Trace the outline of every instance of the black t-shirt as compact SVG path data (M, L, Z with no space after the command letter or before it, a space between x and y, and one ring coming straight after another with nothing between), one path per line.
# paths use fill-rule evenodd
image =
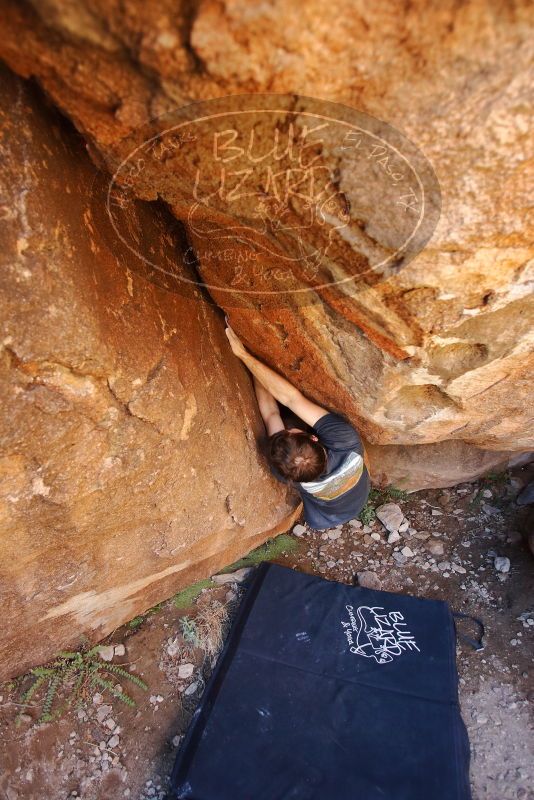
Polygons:
M306 522L315 529L329 528L357 517L367 500L370 488L370 480L368 472L363 461L363 446L359 435L355 428L338 414L326 413L312 428L327 451L327 468L315 481L294 484L303 501ZM282 480L281 476L273 469L273 473Z

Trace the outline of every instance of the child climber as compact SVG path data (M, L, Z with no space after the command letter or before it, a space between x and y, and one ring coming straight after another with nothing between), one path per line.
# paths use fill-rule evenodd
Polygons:
M268 458L274 475L280 480L293 485L302 498L306 522L315 529L329 528L357 517L367 500L370 488L370 478L364 462L364 449L358 432L338 414L330 412L309 400L287 380L259 361L248 352L231 327L227 326L226 331L233 353L246 365L252 374L260 412L268 434ZM312 429L313 433L294 427L286 429L277 403L284 405Z

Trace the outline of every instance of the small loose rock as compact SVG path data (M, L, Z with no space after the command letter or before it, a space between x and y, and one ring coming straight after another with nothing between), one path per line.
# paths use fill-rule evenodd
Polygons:
M431 539L426 542L426 547L431 554L436 556L443 555L444 551L444 547L443 543L435 539Z
M150 695L149 701L152 705L156 705L162 702L163 702L164 698L160 695L154 696L156 695L152 695L151 697Z
M194 669L194 665L190 663L181 664L178 669L178 677L181 679L186 679L191 677L193 673Z
M376 515L385 528L390 532L397 532L404 519L404 515L400 507L394 503L387 503L380 506L376 509Z
M231 573L220 574L212 576L212 580L217 584L222 585L228 583L240 583L245 580L250 571L250 568L243 568Z
M166 651L169 656L173 657L179 653L180 648L178 642L174 641L175 640L170 640L166 648Z
M108 717L112 710L111 705L104 704L106 705L100 705L97 711L96 717L99 723L103 723L106 718Z
M114 655L114 648L113 644L108 646L100 646L98 651L101 659L107 662L112 662Z
M497 556L494 560L494 564L495 570L501 573L505 574L509 572L510 570L511 563L509 558L502 556Z
M358 585L364 588L373 589L381 589L382 584L376 573L367 570L357 573Z

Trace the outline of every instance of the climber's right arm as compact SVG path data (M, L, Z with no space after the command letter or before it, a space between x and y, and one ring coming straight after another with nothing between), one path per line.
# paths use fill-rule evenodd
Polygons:
M296 390L296 393L291 398L288 406L292 412L310 426L315 425L318 420L330 412L306 398L300 391Z
M253 375L267 390L276 400L289 408L308 425L312 426L323 416L327 414L327 410L309 400L285 378L257 359L248 352L231 327L227 326L226 331L233 352L246 365Z

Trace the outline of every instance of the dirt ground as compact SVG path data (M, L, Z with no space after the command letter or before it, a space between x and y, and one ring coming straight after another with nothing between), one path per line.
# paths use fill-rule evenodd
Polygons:
M387 543L388 535L379 519L364 527L356 521L323 533L297 527L286 552L275 559L282 564L350 584L356 580L382 589L447 600L453 608L483 618L487 633L485 650L478 653L461 644L458 649L462 712L470 735L472 751L471 774L474 800L534 800L534 742L528 705L534 700L534 685L531 668L534 631L533 559L520 533L524 513L514 503L515 494L534 472L532 467L452 489L418 492L398 502L406 519L397 542ZM121 664L148 683L147 692L121 679L120 685L134 697L138 706L132 709L105 693L91 691L84 707L68 711L56 721L37 724L41 699L37 694L28 707L20 707L21 694L28 681L0 686L1 800L66 800L71 797L86 800L164 800L176 751L223 640L242 588L229 577L228 583L205 589L188 608L177 608L172 600L115 632L104 644L124 645L125 655L114 655L112 664ZM496 556L510 559L510 571L499 572L496 567Z

